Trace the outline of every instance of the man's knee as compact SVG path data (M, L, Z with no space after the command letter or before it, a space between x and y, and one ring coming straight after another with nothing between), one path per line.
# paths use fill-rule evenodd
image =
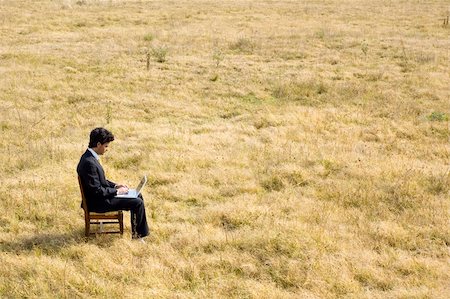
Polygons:
M139 198L136 198L130 199L132 205L137 208L143 206L144 204L143 199L138 197Z

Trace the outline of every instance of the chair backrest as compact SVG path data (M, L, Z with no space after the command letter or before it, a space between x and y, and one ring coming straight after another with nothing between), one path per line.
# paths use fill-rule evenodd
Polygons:
M80 176L78 176L78 180L81 194L82 200L82 207L85 212L85 213L89 213L86 200L84 193L82 184Z

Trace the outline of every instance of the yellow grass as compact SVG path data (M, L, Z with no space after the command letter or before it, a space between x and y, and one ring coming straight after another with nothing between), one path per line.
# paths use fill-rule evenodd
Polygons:
M442 25L450 8L447 0L413 1L354 0L280 1L172 1L60 0L22 1L0 0L0 298L438 298L448 298L450 276L449 247L450 242L449 207L450 27ZM124 237L104 236L85 241L82 234L84 225L75 170L79 158L87 146L89 131L98 125L110 129L117 137L102 160L109 179L134 185L145 172L151 180L144 193L152 233L146 245L130 241L129 214Z

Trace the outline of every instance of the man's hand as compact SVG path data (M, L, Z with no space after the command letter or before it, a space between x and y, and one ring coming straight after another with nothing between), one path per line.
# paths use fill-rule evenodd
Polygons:
M116 183L115 188L118 189L122 187L124 187L128 189L128 186L123 184L117 184Z
M124 186L120 186L122 187L117 188L117 194L121 195L123 194L127 194L128 192L128 187Z

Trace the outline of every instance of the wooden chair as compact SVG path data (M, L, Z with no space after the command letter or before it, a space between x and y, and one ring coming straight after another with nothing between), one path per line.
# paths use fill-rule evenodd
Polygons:
M82 186L80 176L78 179L82 200L82 207L84 211L85 219L85 236L88 237L92 234L104 234L119 233L123 236L123 213L121 210L117 211L102 213L89 212L88 209L86 199L84 195L83 187ZM90 224L99 225L102 229L103 224L119 224L119 231L102 231L101 229L93 232L90 231Z

